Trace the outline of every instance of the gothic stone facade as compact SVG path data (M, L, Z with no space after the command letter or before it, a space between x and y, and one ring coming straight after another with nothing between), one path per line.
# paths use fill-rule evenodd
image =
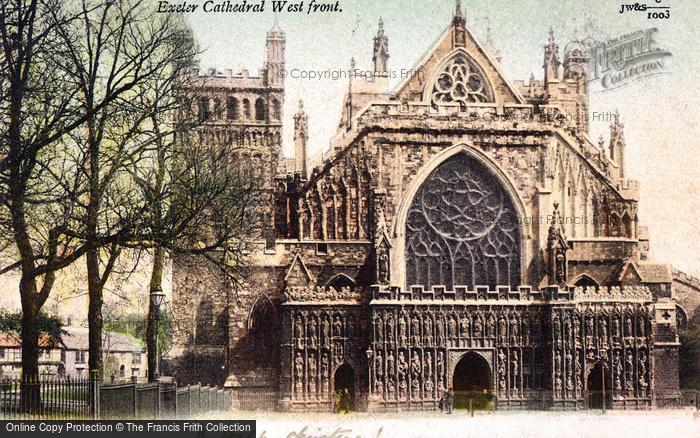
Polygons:
M637 223L638 185L624 178L624 133L619 119L612 122L609 145L588 139L587 59L582 44L569 44L562 64L552 33L546 44L544 81L510 82L502 75L496 50L475 40L458 7L453 20L410 77L391 92L386 89L388 42L381 23L374 44L375 79L350 79L338 133L318 164L306 157L307 119L302 109L295 118L295 159L284 165L268 163L280 170L266 181L276 200L268 206L273 234L251 256L243 288L230 289L205 266L193 260L176 259L174 269L175 338L180 380L217 379L236 389L239 408L331 411L335 391L348 388L357 409L382 410L434 410L445 389L483 391L496 397L498 408L583 408L590 405L594 394L605 389L605 403L612 408L648 408L678 401L678 337L670 267L647 263L647 231ZM249 92L247 86L234 84L221 95ZM279 156L279 143L270 142L266 157Z

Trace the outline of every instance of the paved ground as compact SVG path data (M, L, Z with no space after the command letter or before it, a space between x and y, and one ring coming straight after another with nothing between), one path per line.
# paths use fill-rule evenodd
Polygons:
M619 438L627 437L700 438L700 416L695 414L695 409L679 410L636 411L628 412L610 411L605 415L595 412L519 412L477 413L473 418L467 413L457 413L452 415L433 413L374 414L356 413L344 415L320 414L254 413L242 413L238 419L257 419L257 437L276 438L379 438L398 437L402 438L425 437L526 437L530 438L551 437L561 438L574 437L587 437L596 438L612 436Z

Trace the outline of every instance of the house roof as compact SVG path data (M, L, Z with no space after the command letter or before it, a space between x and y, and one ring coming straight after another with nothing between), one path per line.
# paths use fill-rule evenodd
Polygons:
M20 336L15 334L9 333L0 333L0 347L5 348L21 348ZM59 342L55 339L47 335L40 335L39 344L40 348L51 347L55 347Z
M639 264L637 267L639 273L645 283L671 283L673 280L672 271L670 265L662 264Z
M139 340L127 334L105 331L103 334L103 350L106 352L139 352L143 350ZM67 349L78 350L88 350L89 342L89 332L88 328L80 327L64 327L66 333L61 337Z

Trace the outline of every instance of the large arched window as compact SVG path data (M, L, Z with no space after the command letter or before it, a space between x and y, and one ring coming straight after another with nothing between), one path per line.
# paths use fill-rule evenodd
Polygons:
M501 185L500 181L477 160L464 154L458 154L448 159L434 170L419 189L408 211L406 227L406 276L408 285L422 285L427 288L437 285L444 285L450 289L455 285L463 285L472 288L477 285L508 285L513 287L520 284L520 234L517 214L512 201Z

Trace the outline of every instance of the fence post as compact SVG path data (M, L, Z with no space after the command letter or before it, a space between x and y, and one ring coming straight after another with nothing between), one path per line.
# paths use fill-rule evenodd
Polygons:
M195 418L192 413L192 389L191 385L188 384L187 387L188 394L189 412L189 418Z
M91 370L90 373L89 383L90 391L90 415L91 419L96 420L100 419L100 385L98 373L98 370Z
M156 382L157 385L156 390L157 391L156 396L156 419L160 419L162 417L161 406L161 382L159 378Z
M134 419L138 418L138 397L136 380L136 376L131 376L131 383L133 387L133 417Z

